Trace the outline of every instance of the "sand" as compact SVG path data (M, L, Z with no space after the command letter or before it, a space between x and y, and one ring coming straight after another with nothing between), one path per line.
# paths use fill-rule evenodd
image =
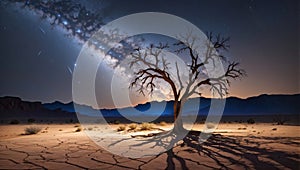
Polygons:
M185 142L164 153L152 157L142 158L127 158L112 154L94 143L83 131L75 132L78 127L74 124L55 124L49 125L45 124L33 125L0 125L0 169L299 169L300 160L299 156L300 152L300 126L294 126L267 124L224 123L219 124L214 134L205 142L201 145L197 143L197 135L191 134L184 140ZM30 126L39 126L43 130L37 134L31 135L23 135L24 129ZM152 131L145 131L141 132L117 132L123 135L142 134L150 133ZM163 126L154 125L154 127L168 130L173 126L168 124ZM91 128L85 127L87 131L96 131L100 127L94 124ZM195 124L193 130L202 130L204 126L203 124ZM120 125L112 125L112 127L115 131ZM127 130L129 125L125 125Z

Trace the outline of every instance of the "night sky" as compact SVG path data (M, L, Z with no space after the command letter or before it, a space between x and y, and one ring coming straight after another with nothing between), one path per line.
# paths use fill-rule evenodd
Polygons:
M38 6L31 5L29 0L27 3L17 3L5 0L0 2L0 46L1 50L0 61L1 65L0 70L1 83L0 88L0 96L18 96L25 100L48 102L58 101L67 102L72 101L72 72L77 57L84 42L89 38L89 34L98 29L103 24L125 15L140 12L166 12L184 18L197 26L203 31L210 31L231 37L229 55L232 59L240 62L242 67L247 71L248 76L240 81L234 81L230 88L230 95L244 98L261 94L290 94L299 93L299 54L299 2L290 0L271 0L267 1L261 0L219 1L143 1L139 0L133 1L118 0L102 1L80 1L80 7L84 7L88 11L87 18L93 14L97 15L99 22L94 22L93 28L87 29L71 25L67 17L59 20L53 25L50 17L42 18L41 10L37 10ZM57 10L43 8L46 12L54 14L58 17ZM76 5L77 1L69 1L69 5ZM76 24L84 21L76 20ZM66 15L62 13L59 17Z

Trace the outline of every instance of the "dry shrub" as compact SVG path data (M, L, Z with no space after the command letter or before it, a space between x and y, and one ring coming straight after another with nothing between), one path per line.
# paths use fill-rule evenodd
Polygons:
M215 124L213 123L206 123L206 125L207 129L211 129L215 128Z
M91 127L88 128L89 132L90 131L94 129Z
M252 118L251 118L247 120L247 123L250 124L254 124L255 122L256 121Z
M161 126L166 126L168 124L164 121L162 121L158 124Z
M276 125L283 125L289 120L286 118L287 117L281 114L279 114L274 116L276 117L272 120L274 121L278 124Z
M133 123L129 125L129 130L135 130L137 128L137 124Z
M83 130L81 129L83 128L79 127L75 130L75 132L79 132Z
M114 120L113 123L114 124L118 125L119 123L120 125L120 121L118 120Z
M140 129L141 130L151 130L152 129L152 125L148 123L142 123Z
M117 130L118 131L123 131L127 128L123 125L120 125Z
M32 118L30 118L26 121L29 121L27 122L31 124L34 123L36 120Z
M33 126L25 128L25 129L24 132L25 130L25 135L27 135L36 134L42 130L42 128L36 126Z
M19 124L21 122L15 119L13 120L12 121L11 119L10 124Z

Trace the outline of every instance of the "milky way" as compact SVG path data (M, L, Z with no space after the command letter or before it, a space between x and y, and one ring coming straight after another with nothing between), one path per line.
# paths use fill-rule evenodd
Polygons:
M103 18L101 11L94 12L88 9L83 5L70 0L52 1L34 1L26 0L28 1L18 0L8 0L1 3L15 3L19 4L23 8L28 8L34 10L42 15L42 18L48 18L51 20L50 25L59 25L65 28L70 32L71 32L73 36L78 36L81 40L85 41L91 37L91 35L103 25L104 25ZM41 29L42 33L44 31Z

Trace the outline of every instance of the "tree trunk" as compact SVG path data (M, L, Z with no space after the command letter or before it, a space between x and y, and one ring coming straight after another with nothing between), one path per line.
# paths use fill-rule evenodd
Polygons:
M182 131L184 130L183 125L181 114L181 107L182 109L181 101L174 101L174 107L173 105L174 113L174 127L173 131L178 132Z

